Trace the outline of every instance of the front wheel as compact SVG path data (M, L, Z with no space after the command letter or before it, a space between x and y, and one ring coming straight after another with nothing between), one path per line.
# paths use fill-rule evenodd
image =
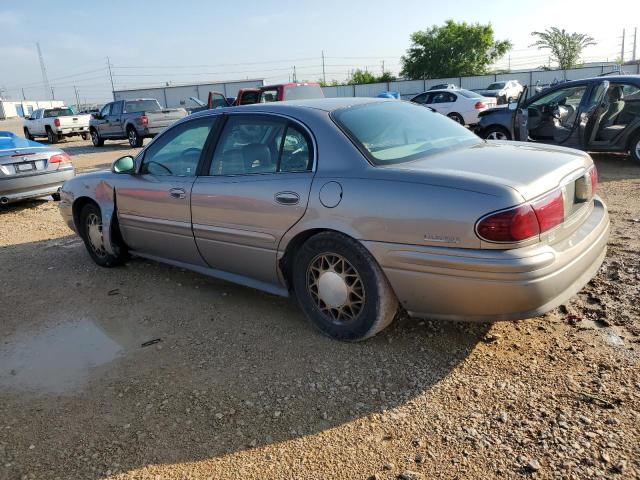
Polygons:
M631 141L630 146L630 153L631 157L635 162L640 163L640 132L639 132L634 135L634 136Z
M105 247L103 233L103 228L101 212L97 204L89 203L83 207L80 216L80 224L78 229L83 239L88 252L97 265L109 268L123 264L127 257L127 250L123 242L121 242L118 235L112 235L112 244L115 254L108 253Z
M100 136L97 130L94 129L90 131L90 132L91 137L94 147L99 147L103 146L104 142L104 141Z
M27 140L34 140L34 138L30 133L28 129L28 128L25 127L24 130L24 135Z
M447 116L458 123L462 125L465 123L463 118L460 114L456 113L451 113L447 115Z
M132 148L138 148L142 146L143 142L143 138L141 138L134 127L129 127L127 133L129 143Z
M484 133L483 138L487 140L511 140L511 136L509 132L503 127L496 126L494 127L490 127L486 129Z
M323 232L312 237L305 242L294 258L293 271L293 284L296 297L307 318L324 334L334 339L346 341L360 341L377 334L391 323L398 308L398 301L385 275L369 252L358 242L344 235L332 232Z

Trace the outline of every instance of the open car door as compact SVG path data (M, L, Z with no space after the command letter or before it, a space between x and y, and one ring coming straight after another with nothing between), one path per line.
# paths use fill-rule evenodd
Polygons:
M525 86L524 87L518 98L513 119L512 131L514 132L514 139L521 141L527 141L528 137L528 111L523 106L526 100L529 87Z
M593 87L589 102L586 109L580 116L580 147L586 150L595 139L602 125L602 121L609 109L610 105L607 94L609 90L610 81L604 80Z
M248 88L246 89L241 89L238 94L235 104L238 105L246 105L258 103L260 102L260 97L261 89L254 89Z
M208 100L207 105L209 109L213 109L227 107L231 105L225 95L219 92L210 91L208 95Z

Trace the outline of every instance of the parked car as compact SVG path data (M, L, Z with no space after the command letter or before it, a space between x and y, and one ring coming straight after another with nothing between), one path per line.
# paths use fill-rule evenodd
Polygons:
M60 200L59 190L64 182L74 177L75 172L69 156L61 150L30 140L21 138L10 132L0 130L0 205L5 205L20 200L52 195L55 200Z
M54 144L65 137L80 136L84 139L88 139L90 115L77 114L69 107L58 107L56 108L43 108L35 110L30 116L23 121L23 130L26 139L32 140L36 137L46 137L50 144Z
M411 102L430 107L440 113L447 116L462 125L473 125L477 123L479 112L496 107L496 100L492 98L487 98L469 90L463 89L456 89L455 91L445 90L427 91L412 98Z
M214 91L208 93L207 109L212 109L230 106L248 105L258 103L268 103L277 101L325 98L320 84L311 82L299 83L294 83L289 83L270 85L260 87L240 89L236 97L226 97L223 93ZM203 106L193 111L198 111L206 108Z
M588 154L569 149L502 142L489 143L439 114L409 102L369 98L334 98L210 110L194 114L168 128L134 157L117 158L110 170L86 174L64 183L60 211L66 223L80 234L93 261L106 268L122 264L130 253L284 296L294 295L306 316L325 334L337 339L355 341L374 335L390 323L400 305L413 316L441 319L489 321L525 318L539 315L566 301L594 276L605 256L609 225L608 212L596 192L596 171Z
M486 89L474 90L482 96L496 98L498 104L510 103L518 99L524 88L519 82L518 80L511 80L507 81L503 81L491 83Z
M128 139L130 146L134 148L141 147L145 138L151 138L176 121L186 116L188 112L183 108L162 108L156 99L143 98L132 100L123 100L107 103L98 114L94 114L90 122L90 133L94 147L101 147L106 140Z
M448 83L444 83L442 84L437 84L429 88L428 91L439 90L445 90L449 89L450 90L455 90L459 88L454 84Z
M495 109L481 113L476 132L481 138L500 140L518 140L561 145L589 151L606 152L629 152L633 159L640 162L640 75L597 77L558 84L526 100L522 99L510 108Z

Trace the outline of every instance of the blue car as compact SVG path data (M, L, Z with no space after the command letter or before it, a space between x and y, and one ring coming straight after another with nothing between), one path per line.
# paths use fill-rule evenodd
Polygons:
M11 132L5 131L0 131L0 206L24 199L35 198L50 195L56 200L60 200L60 189L65 181L75 176L75 171L68 154L59 149L20 137Z
M475 130L480 137L489 140L518 140L552 144L598 152L628 152L636 162L640 162L640 75L598 77L560 83L526 99L526 87L518 101L510 104L506 107L487 110L479 114L479 122Z

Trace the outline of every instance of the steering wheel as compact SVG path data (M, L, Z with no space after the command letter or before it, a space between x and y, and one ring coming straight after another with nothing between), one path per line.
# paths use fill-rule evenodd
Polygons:
M152 164L158 165L169 173L169 175L173 175L173 172L166 166L162 164L152 160L145 163L148 166ZM147 167L147 173L150 173L148 169Z

